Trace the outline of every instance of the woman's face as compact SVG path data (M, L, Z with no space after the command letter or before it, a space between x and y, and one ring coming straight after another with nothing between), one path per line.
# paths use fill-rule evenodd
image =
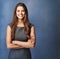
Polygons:
M23 7L22 6L18 6L16 11L16 15L18 18L18 19L22 20L23 19L25 15L25 11Z

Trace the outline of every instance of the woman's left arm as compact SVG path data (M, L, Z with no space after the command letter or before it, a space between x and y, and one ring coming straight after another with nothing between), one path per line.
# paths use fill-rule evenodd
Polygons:
M14 44L17 44L25 48L34 48L35 46L36 41L35 28L33 25L31 28L30 39L29 38L27 42L17 41L13 41Z

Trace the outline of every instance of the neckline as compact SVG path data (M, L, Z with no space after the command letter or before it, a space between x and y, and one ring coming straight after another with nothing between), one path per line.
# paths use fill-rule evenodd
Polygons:
M19 26L21 27L17 26L17 28L25 28L23 27Z

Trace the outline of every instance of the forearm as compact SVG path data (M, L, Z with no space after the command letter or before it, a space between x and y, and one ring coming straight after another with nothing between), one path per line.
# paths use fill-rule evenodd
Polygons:
M15 41L15 44L17 44L25 48L30 48L27 42Z
M25 48L33 48L34 46L34 44L30 41L25 42L19 41L13 41L13 43L21 46Z
M23 48L19 45L10 43L10 44L7 45L7 48L14 48L12 49L19 48Z

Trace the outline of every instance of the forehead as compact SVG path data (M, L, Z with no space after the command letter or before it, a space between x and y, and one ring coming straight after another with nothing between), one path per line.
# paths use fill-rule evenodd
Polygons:
M19 6L18 5L17 10L24 10L24 7L23 6Z

